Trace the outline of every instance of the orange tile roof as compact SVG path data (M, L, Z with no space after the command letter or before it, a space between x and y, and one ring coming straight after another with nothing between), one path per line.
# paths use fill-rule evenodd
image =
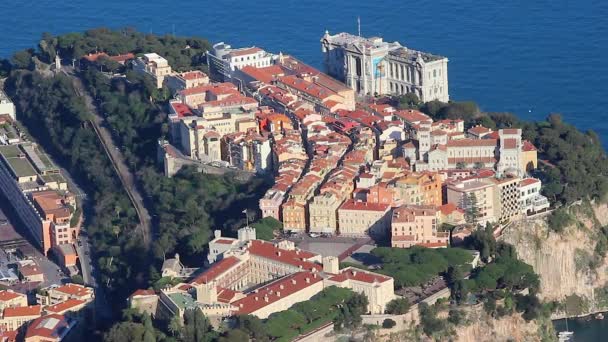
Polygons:
M526 178L521 181L520 182L520 187L532 185L531 184L539 183L540 181L540 180L533 178Z
M450 147L464 147L485 146L494 146L498 143L496 139L460 139L458 140L450 140L447 142L447 146Z
M527 140L523 140L523 145L522 147L523 151L535 151L537 150L535 146L529 141Z
M288 264L309 271L315 270L320 271L322 268L320 264L307 260L318 255L307 251L297 250L288 250L279 248L272 243L259 240L252 240L248 248L250 253L257 256L277 261L281 263Z
M296 293L310 286L322 281L322 279L319 275L309 272L299 272L287 276L247 294L245 298L240 299L232 303L238 308L238 314L249 314L273 303Z
M512 138L508 138L510 139L504 139L504 145L503 147L508 149L512 149L517 148L517 140Z
M54 305L48 306L45 307L45 311L52 313L58 313L60 314L70 310L71 309L78 307L86 303L86 301L77 299L69 299L67 300Z
M70 325L67 319L64 315L56 314L51 314L38 318L30 323L28 327L25 335L26 339L37 337L41 337L45 340L47 339L52 341L59 340L59 336L66 332L64 331L70 328Z
M215 279L242 261L234 256L230 256L219 261L211 265L211 267L207 270L198 276L189 283L193 284L205 284Z
M465 212L462 209L458 208L455 204L451 203L447 203L439 207L439 209L443 215L449 215L455 211L461 212Z
M72 296L77 296L79 297L91 295L93 291L93 289L86 287L82 285L71 283L69 283L58 287L54 289L54 291L58 291Z
M34 306L14 307L8 307L4 308L3 316L4 318L9 317L18 317L33 316L40 315L42 309L41 305L32 305Z
M373 282L382 283L388 281L392 278L385 276L379 274L366 271L352 267L348 267L348 268L341 270L339 274L329 278L329 280L337 282L343 282L347 280L354 280L367 283L375 283Z
M347 200L340 206L339 210L353 210L370 211L374 211L385 212L390 208L390 204L378 203L373 203L363 202L352 200Z
M18 293L6 290L2 290L1 292L0 290L0 301L8 301L24 296L23 294Z
M22 275L26 277L43 274L43 273L38 266L39 265L33 264L35 265L26 265L19 267L19 271Z
M137 296L151 296L156 295L155 291L151 289L139 289L135 291L129 296L131 298Z
M219 239L213 242L216 242L214 243L225 244L233 244L236 240L223 239Z

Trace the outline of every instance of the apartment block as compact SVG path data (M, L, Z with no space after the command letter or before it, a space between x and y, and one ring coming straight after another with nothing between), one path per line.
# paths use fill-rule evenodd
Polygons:
M392 247L407 248L417 245L423 246L429 248L436 248L447 247L449 243L449 232L439 232L438 229L441 223L441 212L434 206L405 205L393 210L391 226L391 243Z
M152 76L155 81L156 85L158 89L162 88L164 81L166 77L172 74L172 70L167 60L156 53L147 53L133 61L133 69L138 72Z
M391 208L389 204L375 203L370 203L353 200L348 200L342 204L338 210L339 224L339 231L341 235L348 236L384 236L388 234L390 230L390 210Z

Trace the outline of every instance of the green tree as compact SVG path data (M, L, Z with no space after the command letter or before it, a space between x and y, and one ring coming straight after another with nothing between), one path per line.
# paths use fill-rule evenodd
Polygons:
M394 314L398 315L407 313L411 307L411 304L407 298L396 298L387 303L385 312L389 314Z
M209 322L200 309L187 309L184 313L184 327L182 335L183 342L199 342L212 341L215 337Z

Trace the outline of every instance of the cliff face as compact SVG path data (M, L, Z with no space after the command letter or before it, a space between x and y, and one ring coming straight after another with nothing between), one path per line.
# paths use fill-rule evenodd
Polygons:
M481 307L477 311L469 313L469 319L472 323L466 326L457 328L456 333L456 341L463 342L488 342L511 341L525 341L527 342L553 340L555 335L552 325L548 322L540 322L536 321L526 322L519 314L515 314L498 319L493 318L485 313Z
M549 301L555 300L567 304L567 315L582 315L594 312L608 310L608 258L597 259L594 252L601 227L608 224L608 206L604 204L600 205L583 203L571 207L570 212L575 218L575 222L560 233L555 233L549 229L546 219L537 219L517 222L511 225L502 236L503 240L514 245L520 258L532 266L541 279L540 298ZM562 317L565 312L555 314L555 317Z

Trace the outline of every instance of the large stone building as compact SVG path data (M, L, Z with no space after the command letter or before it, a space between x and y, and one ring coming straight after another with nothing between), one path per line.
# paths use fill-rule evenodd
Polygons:
M245 132L241 132L225 135L222 139L222 159L229 162L233 166L239 169L259 173L266 173L272 170L272 154L269 137L266 135L262 135L252 130Z
M357 92L361 94L399 94L414 93L424 102L435 100L449 102L447 58L407 48L397 42L389 43L378 37L367 38L346 33L331 35L327 31L321 40L325 67L328 74L342 81Z
M167 318L175 315L181 318L186 309L199 309L213 322L219 323L223 318L235 315L250 314L264 319L276 312L286 310L296 303L308 300L325 288L331 286L345 287L366 295L369 302L368 311L373 314L383 313L387 303L395 298L394 291L394 280L390 277L351 267L340 270L338 258L330 256L326 257L296 248L291 241L268 242L255 239L255 230L247 227L239 230L239 239L223 237L218 231L215 238L209 244L210 253L209 260L215 261L211 266L188 283L184 283L162 290L159 295L146 291L138 290L130 298L131 307Z
M367 236L367 235L379 237L388 235L390 224L390 213L391 207L389 204L377 203L370 203L353 200L348 200L340 206L338 211L339 225L339 231L341 235L348 236Z
M419 245L430 248L434 248L447 247L449 243L449 232L439 232L438 230L440 223L441 215L440 211L434 206L428 206L406 205L393 210L391 226L391 243L392 247L407 248L415 245Z
M71 222L76 202L74 196L68 192L66 180L62 176L58 167L35 144L27 142L16 145L10 145L0 146L0 189L6 197L11 199L10 203L24 224L36 245L46 254L53 247L65 243L72 243L76 238L79 232L78 221Z
M212 77L217 80L228 81L232 78L234 72L247 66L258 67L267 67L273 64L275 56L258 47L254 47L238 48L234 49L229 45L223 42L213 44L212 50L207 52L207 56L209 68Z

